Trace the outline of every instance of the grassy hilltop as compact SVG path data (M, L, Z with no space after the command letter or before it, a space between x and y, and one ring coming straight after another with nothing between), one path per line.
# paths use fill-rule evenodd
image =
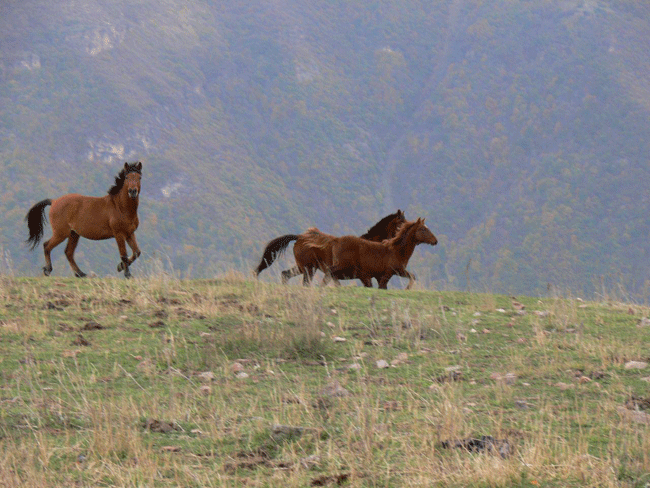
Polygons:
M146 280L1 278L0 283L0 486L395 486L645 486L650 481L649 386L648 348L650 327L648 307L606 298L596 303L561 297L538 298L427 291L382 291L350 287L321 289L261 283L231 275L212 281L181 281L162 277ZM475 442L476 453L455 443L492 435L494 444Z

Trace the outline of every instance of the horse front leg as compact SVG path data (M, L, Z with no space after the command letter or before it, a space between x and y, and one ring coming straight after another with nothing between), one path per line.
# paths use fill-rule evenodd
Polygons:
M126 243L126 239L125 235L121 234L116 234L115 237L118 248L120 254L121 260L117 267L118 272L124 271L125 278L130 278L131 274L129 268L130 263L129 258L127 254Z
M141 255L141 251L137 243L135 233L131 234L127 239L127 243L131 248L133 253L130 259L130 264L131 264Z
M416 279L415 275L411 273L404 268L401 269L396 271L396 274L401 277L409 278L409 282L406 288L408 290L410 290L413 286L416 280Z
M124 249L124 255L120 250L120 256L122 257L122 261L117 266L117 271L118 273L123 270L125 271L124 275L128 278L131 274L126 275L126 269L133 264L133 263L142 253L135 238L135 234L132 234L126 238L126 242L130 247L132 252L131 257L127 259L127 263L125 264L123 256L127 255L126 254L126 246Z

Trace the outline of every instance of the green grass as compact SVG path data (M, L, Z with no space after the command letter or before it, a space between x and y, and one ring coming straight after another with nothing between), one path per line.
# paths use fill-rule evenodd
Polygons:
M646 486L650 479L650 437L642 400L650 398L649 369L625 369L627 361L649 361L650 327L638 325L649 309L619 302L583 302L577 299L517 297L452 292L371 290L353 287L308 289L249 281L234 276L210 281L1 278L0 283L0 486L338 486ZM485 435L509 442L510 455L442 448L442 442ZM343 394L329 394L335 384ZM383 359L390 367L378 368Z

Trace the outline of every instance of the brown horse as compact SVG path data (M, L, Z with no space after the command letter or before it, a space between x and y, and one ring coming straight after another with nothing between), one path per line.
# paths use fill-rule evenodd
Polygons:
M26 242L33 250L44 234L45 206L52 205L49 213L53 236L43 244L46 263L42 270L47 277L52 271L50 252L64 240L68 239L65 254L76 277L86 277L74 260L74 252L80 237L95 240L116 239L121 261L117 267L118 272L123 270L126 278L131 278L129 267L141 253L136 241L135 232L139 224L137 213L141 186L142 162L131 164L127 163L115 179L115 183L104 197L94 197L75 194L68 194L54 200L46 199L33 206L25 217L29 230L29 237ZM126 243L131 247L133 253L130 259L127 254Z
M293 251L297 266L289 270L282 271L282 280L285 284L293 277L303 273L303 282L306 286L310 284L317 269L327 273L332 262L331 253L331 247L327 245L337 237L322 233L317 229L312 227L300 235L284 235L269 241L265 249L261 260L255 271L256 275L271 265L280 256L284 253L290 242L295 241ZM381 241L395 235L400 224L406 221L403 211L399 210L385 217L378 222L359 238L372 241ZM307 242L319 242L318 246L306 246Z
M416 245L423 243L437 245L437 239L424 223L424 219L417 220L403 223L394 237L380 242L372 242L353 236L345 236L335 239L330 245L332 257L332 264L325 279L327 281L329 276L340 279L360 279L365 287L372 287L372 277L378 280L379 288L386 289L388 282L393 275L410 278L407 290L411 288L415 281L415 276L405 269ZM319 247L318 243L314 242L307 245Z

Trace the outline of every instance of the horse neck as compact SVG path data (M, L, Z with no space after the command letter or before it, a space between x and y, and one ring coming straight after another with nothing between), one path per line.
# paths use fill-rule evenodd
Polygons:
M403 233L399 233L394 238L390 240L390 246L403 264L405 264L411 257L417 244L415 237L415 233L417 230L417 226L413 225Z
M128 192L125 185L121 190L114 198L117 203L119 207L123 212L132 215L136 215L139 203L139 196L133 199L128 196Z

